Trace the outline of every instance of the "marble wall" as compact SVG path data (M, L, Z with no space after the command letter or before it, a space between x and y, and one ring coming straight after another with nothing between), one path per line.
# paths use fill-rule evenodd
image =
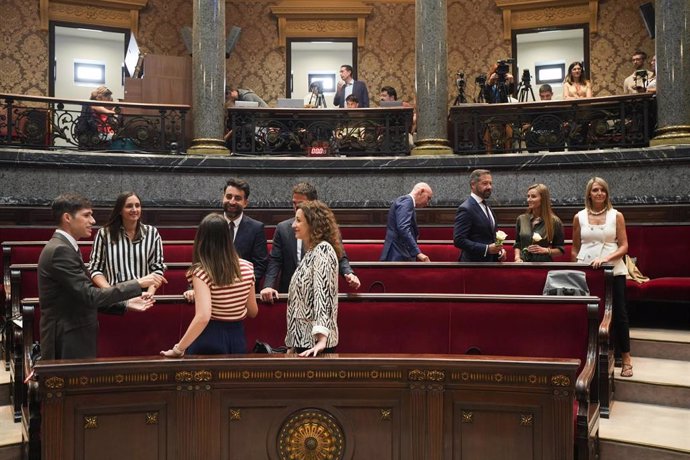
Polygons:
M253 89L270 102L284 95L286 51L277 46L277 23L269 8L279 0L228 0L226 8L226 26L242 26L242 34L233 54L228 61L227 76L229 83ZM367 46L359 51L359 77L367 82L372 92L382 85L393 85L404 99L413 100L415 86L414 3L397 2L372 2L373 11L367 21ZM3 0L0 4L0 16L3 20L0 36L0 92L27 94L48 94L48 33L39 29L38 0ZM599 33L591 36L591 69L596 95L608 95L620 92L623 79L632 72L630 60L632 51L639 48L653 55L655 43L647 36L638 7L646 0L599 0ZM449 99L455 98L454 73L461 68L470 77L486 71L490 64L511 54L510 42L502 39L502 16L494 0L448 0L448 41ZM186 51L179 33L181 26L191 25L192 3L188 0L149 0L147 6L141 11L139 43L144 52L171 55L184 55Z

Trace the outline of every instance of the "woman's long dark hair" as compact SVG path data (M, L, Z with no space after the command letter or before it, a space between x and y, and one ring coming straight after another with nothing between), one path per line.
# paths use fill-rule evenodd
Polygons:
M134 191L127 191L120 194L117 198L113 209L109 218L104 227L109 234L111 239L111 244L115 244L119 241L120 235L120 228L122 227L123 223L121 214L126 202L129 197L135 196L141 202L140 198ZM141 237L141 217L137 222L135 237L136 240Z
M199 267L205 271L216 286L228 286L241 279L241 270L238 256L233 243L233 235L225 218L218 214L209 214L202 221L199 226L194 240L193 249L192 265L187 273L191 273Z

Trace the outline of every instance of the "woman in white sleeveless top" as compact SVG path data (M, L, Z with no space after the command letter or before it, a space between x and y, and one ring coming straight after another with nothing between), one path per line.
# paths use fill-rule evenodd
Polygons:
M629 322L625 296L627 270L623 259L628 249L628 244L624 216L612 207L608 183L603 179L595 176L587 183L585 198L585 208L576 214L573 221L573 230L572 261L588 263L597 268L606 263L613 264L613 333L615 349L621 353L623 364L621 377L632 377L633 371L630 347Z

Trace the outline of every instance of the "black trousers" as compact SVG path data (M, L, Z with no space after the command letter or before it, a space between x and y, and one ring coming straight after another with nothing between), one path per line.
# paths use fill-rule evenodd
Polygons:
M616 354L630 352L630 339L629 322L626 298L626 275L618 275L614 276L612 305L613 309L613 319L612 317L614 347Z

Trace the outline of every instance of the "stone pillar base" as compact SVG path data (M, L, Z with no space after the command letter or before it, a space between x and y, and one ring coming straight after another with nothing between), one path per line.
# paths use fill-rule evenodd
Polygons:
M690 125L683 126L667 126L656 130L657 136L650 140L650 145L653 146L667 145L690 144Z
M430 155L449 155L453 154L453 150L449 146L448 139L424 139L416 141L414 148L410 151L412 156Z
M225 146L224 141L219 139L199 138L193 140L191 147L187 149L187 154L198 155L227 155L231 153Z

